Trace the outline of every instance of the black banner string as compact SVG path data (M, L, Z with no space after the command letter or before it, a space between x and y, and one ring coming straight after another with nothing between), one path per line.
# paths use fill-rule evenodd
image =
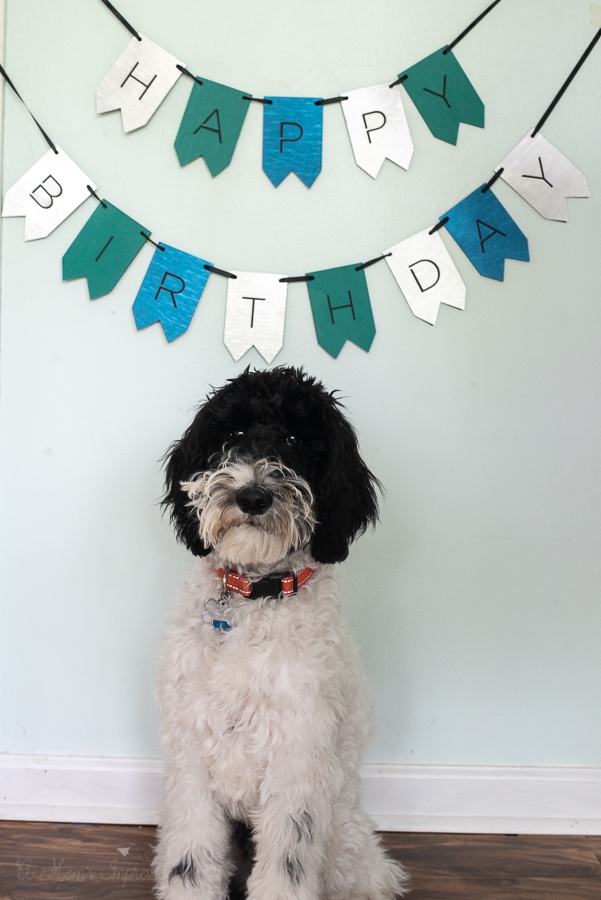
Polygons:
M53 142L37 120L23 99L12 81L3 67L0 64L0 73L6 82L12 89L16 95L23 104L51 149L53 150L55 154L58 154L58 150Z
M478 25L481 20L495 7L496 7L501 0L494 0L486 9L451 42L443 51L445 55L449 53L474 27Z
M143 231L139 232L144 239L148 242L163 252L165 252L165 247L158 243L152 240L150 236Z
M235 274L211 265L206 263L203 268L212 273L231 279L237 279L238 276Z
M392 255L391 251L378 257L371 259L366 262L359 265L355 266L355 270L358 271L363 270L387 258Z
M179 70L185 75L189 77L201 85L203 84L203 81L191 72L184 66L180 64L176 64L176 68Z
M489 6L448 45L442 51L444 55L448 54L473 28L498 4L502 0L495 0ZM404 82L409 76L404 74L388 85L390 89Z
M100 197L92 188L89 184L85 186L87 187L87 189L90 193L90 195L94 197L102 206L102 207L106 209L107 205Z
M315 280L314 276L310 275L305 275L301 276L293 276L283 277L278 280L282 283L296 283L307 282Z
M348 96L338 96L330 98L317 100L315 102L315 106L323 106L344 101L348 99Z
M444 55L448 53L496 6L502 1L500 0L495 0L443 50ZM140 41L143 40L141 36L109 0L100 0L130 32L130 33ZM317 100L314 105L323 106L341 102L349 98L345 96ZM176 67L184 74L201 84L203 82L182 65L178 64ZM261 98L248 97L244 96L242 99L271 105L272 101ZM392 88L402 83L408 77L406 74L391 83L388 87Z
M563 95L596 45L601 37L601 29L599 29L572 71L532 132L531 136L533 139L543 126L561 99Z
M481 193L486 193L494 184L501 176L504 171L504 167L500 167L493 175L490 179L484 186L481 190Z
M249 96L242 96L242 100L251 102L255 102L266 105L272 105L273 101L269 99Z
M100 0L127 29L138 41L143 40L141 36L116 8L113 5L109 0Z
M428 232L429 236L435 233L439 230L443 228L449 220L449 216L445 216Z

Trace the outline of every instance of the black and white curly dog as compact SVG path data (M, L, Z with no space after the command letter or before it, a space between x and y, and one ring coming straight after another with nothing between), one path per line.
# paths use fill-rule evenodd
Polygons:
M246 371L210 395L183 436L166 455L166 496L177 535L198 559L183 586L176 608L169 618L164 639L158 696L162 712L166 787L155 866L158 896L167 900L217 900L246 896L251 900L389 900L403 892L405 877L401 866L386 857L359 802L359 766L369 733L369 711L359 657L342 624L334 565L347 557L350 542L377 519L376 480L359 455L356 435L333 395L300 369L278 368L268 371Z

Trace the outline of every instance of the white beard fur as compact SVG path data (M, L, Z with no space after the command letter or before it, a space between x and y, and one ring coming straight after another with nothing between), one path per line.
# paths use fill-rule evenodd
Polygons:
M309 484L276 460L262 459L252 461L238 460L234 454L228 454L217 467L182 485L182 489L189 495L191 507L195 508L199 521L199 536L206 545L213 547L228 568L242 566L252 578L273 570L277 564L286 565L286 556L307 544L316 523L313 507L313 497ZM247 486L266 487L273 496L273 504L264 514L256 516L243 513L236 503L236 492Z
M231 866L228 857L230 818L245 821L254 831L256 858L247 888L249 900L391 900L402 893L406 878L400 866L384 855L370 821L359 806L359 765L369 736L370 720L366 684L357 651L343 626L333 566L316 564L302 548L272 570L298 570L311 565L315 573L296 595L285 599L247 600L236 594L229 595L238 623L226 633L203 621L206 600L219 597L223 586L216 570L225 562L216 552L195 562L165 627L157 698L162 712L166 786L155 866L158 897L164 900L226 900ZM169 876L178 865L185 875Z

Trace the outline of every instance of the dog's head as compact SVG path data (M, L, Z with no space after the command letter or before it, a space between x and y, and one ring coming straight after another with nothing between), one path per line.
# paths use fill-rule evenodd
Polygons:
M308 545L316 562L333 563L346 559L351 541L377 520L376 480L359 455L356 433L342 412L340 403L320 383L299 369L282 367L264 371L246 371L209 395L181 439L173 444L166 455L166 489L163 504L168 507L179 539L198 557L214 550L234 564L277 563L294 550Z

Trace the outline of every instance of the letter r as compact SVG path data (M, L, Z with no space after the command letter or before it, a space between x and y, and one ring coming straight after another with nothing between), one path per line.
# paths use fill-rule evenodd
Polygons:
M174 307L177 309L177 303L175 299L175 295L183 292L186 287L186 283L182 278L175 274L165 271L158 289L155 296L155 300L157 301L162 290L171 295L171 301ZM168 278L175 279L173 280L180 283L178 288L166 286L166 283Z

